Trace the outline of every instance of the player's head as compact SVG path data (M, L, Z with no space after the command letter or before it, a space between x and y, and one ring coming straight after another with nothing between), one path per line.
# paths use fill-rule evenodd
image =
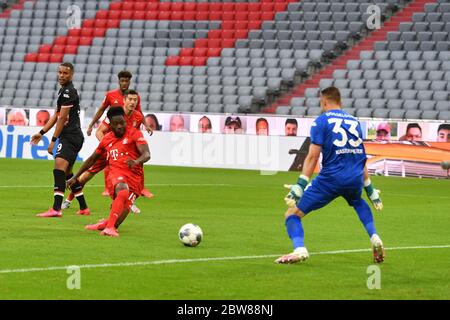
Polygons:
M124 93L124 106L125 110L129 112L134 111L138 104L139 96L137 91L133 90L126 90Z
M231 117L227 117L225 121L224 133L229 134L242 133L242 123L239 117L233 117L229 116Z
M298 124L297 120L295 119L287 119L285 123L285 135L288 136L297 136Z
M158 130L160 130L160 126L157 117L153 114L147 114L145 117L145 122L148 127L149 125L151 129L155 131Z
M130 72L126 70L123 70L118 73L118 77L120 89L122 91L128 90L130 85L132 76L131 72Z
M391 137L390 135L391 129L388 123L381 123L377 126L376 131L376 140L381 141L389 141Z
M28 124L28 119L25 110L17 108L15 108L10 110L7 117L7 125L20 126L27 126Z
M268 121L264 118L258 118L256 122L256 135L269 135L269 126Z
M185 131L184 124L185 124L184 117L180 115L172 115L170 119L170 131L174 132L177 131Z
M122 137L125 133L126 129L125 113L123 108L109 108L108 112L107 113L107 119L108 117L110 123L110 127L112 131L116 137Z
M44 126L49 121L50 117L50 113L46 110L41 110L37 112L36 117L36 125L39 126Z
M438 127L437 136L437 142L450 142L450 124L446 123L447 124L442 124Z
M321 91L320 101L320 105L323 112L334 109L340 109L341 105L341 96L338 88L334 87L329 87Z
M411 123L407 125L407 127L405 137L407 141L421 141L422 139L422 130L418 123Z
M74 65L68 62L64 62L59 65L58 70L58 83L62 86L63 86L72 81L74 72Z
M201 133L211 133L212 127L212 126L211 122L209 118L205 116L204 116L200 118L198 124L198 131Z

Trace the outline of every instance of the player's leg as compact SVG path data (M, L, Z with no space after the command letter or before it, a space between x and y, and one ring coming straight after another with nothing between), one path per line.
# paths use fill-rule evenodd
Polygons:
M103 196L109 196L109 191L107 190L111 190L112 186L110 184L110 179L109 181L108 177L110 170L108 166L106 166L103 171L104 171L104 182L105 188L103 192L102 193Z
M55 164L53 172L54 180L54 199L53 206L46 212L36 215L42 217L61 217L62 215L61 208L62 202L64 198L64 194L66 186L66 176L65 172L69 166L69 162L65 159L60 157L55 157Z
M78 180L71 188L71 193L73 193L79 204L80 208L80 210L76 212L79 215L90 215L90 211L88 207L83 192L84 184L83 182ZM69 176L73 176L72 172Z
M305 190L304 194L295 207L288 209L285 214L285 224L287 232L292 242L294 250L292 253L283 256L274 261L277 263L281 263L285 264L305 261L310 257L304 243L304 232L302 224L302 219L310 212L318 209L326 205L337 197L334 191L327 188L316 178L312 182Z
M124 210L129 208L130 202L129 198L130 194L128 186L126 183L120 182L115 185L115 197L113 202L111 208L106 228L102 231L101 235L115 236L119 236L119 235L115 226L117 221L124 211Z
M380 238L377 233L374 223L373 216L370 207L365 200L361 198L361 190L358 189L348 194L345 194L344 197L347 201L349 205L353 207L357 214L361 222L369 236L371 243L373 251L374 260L376 263L380 263L384 261L384 249L383 244Z

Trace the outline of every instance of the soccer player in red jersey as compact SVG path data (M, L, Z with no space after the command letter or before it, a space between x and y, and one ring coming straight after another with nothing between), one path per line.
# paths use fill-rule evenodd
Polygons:
M150 152L149 147L141 131L126 125L125 114L123 108L112 108L107 112L107 116L110 122L111 131L105 135L94 152L82 165L74 177L67 182L67 186L69 187L77 183L79 177L86 171L99 159L106 154L107 159L110 172L108 178L111 182L111 186L109 193L113 200L108 220L101 220L96 224L85 226L89 230L102 230L101 235L116 237L119 236L117 229L127 216L131 205L139 195L143 181L143 164L150 159Z
M129 89L131 82L132 74L128 71L124 70L119 72L118 77L119 83L119 87L118 89L107 92L105 97L100 107L97 111L89 125L87 131L87 135L90 136L92 132L93 127L102 116L106 109L110 107L120 106L124 106L124 102L125 92ZM154 196L148 189L143 188L141 193L144 197L151 198ZM139 113L143 114L142 113L140 102L140 97L138 97L138 103L136 109ZM105 171L105 190L102 195L108 195L106 186L107 176L107 171ZM144 122L145 129L152 135L152 129Z
M136 111L139 97L138 92L132 90L128 90L125 92L124 107L126 125L140 130L140 128L144 121L142 113ZM81 184L83 186L95 176L99 171L105 170L105 176L108 177L109 169L106 156L96 161L94 165L81 175L78 180ZM105 134L111 131L109 119L105 118L96 132L96 136L99 141L101 141ZM68 209L75 195L72 192L63 203L62 208L64 209ZM110 180L106 179L105 186L108 191L111 187L110 185ZM138 213L141 211L133 204L132 212Z

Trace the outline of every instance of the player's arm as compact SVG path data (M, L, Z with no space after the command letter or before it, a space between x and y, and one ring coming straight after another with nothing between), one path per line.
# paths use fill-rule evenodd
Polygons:
M376 210L381 210L383 209L383 205L380 196L380 190L375 189L372 184L367 167L366 165L364 168L364 188L368 197Z
M89 158L85 160L78 171L71 179L67 181L67 188L69 188L73 186L76 182L79 177L93 165L100 158L101 154L99 154L96 149L93 153Z
M53 149L56 141L60 135L63 129L69 115L69 112L72 106L61 106L60 112L57 116L56 127L52 138L47 150L49 154L53 154Z
M137 148L140 154L140 156L136 159L135 160L129 159L127 162L129 168L131 168L137 165L141 165L150 160L151 157L149 147L147 143L143 143L145 144L137 144Z
M103 139L104 135L108 132L110 128L108 126L103 123L97 128L96 133L96 137L100 142Z
M51 116L49 120L40 131L39 133L35 134L31 137L31 139L30 143L35 145L38 144L41 139L55 124L58 118L56 111L55 112L52 116Z
M320 157L321 150L321 146L316 144L311 143L308 153L304 161L303 168L302 172L297 181L296 185L285 185L286 188L290 189L290 192L286 195L285 200L286 204L291 207L295 206L297 202L301 197L313 173L318 161Z
M100 107L95 114L89 125L88 124L87 135L89 136L91 135L93 127L102 116L104 112L108 106L106 102L106 96L105 99L103 103L102 103Z

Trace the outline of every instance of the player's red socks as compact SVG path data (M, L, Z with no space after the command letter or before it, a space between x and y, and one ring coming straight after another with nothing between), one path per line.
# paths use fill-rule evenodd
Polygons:
M125 189L118 192L118 193L112 204L108 221L106 228L114 228L117 220L120 216L126 207L129 200L128 199L129 195L129 191Z

